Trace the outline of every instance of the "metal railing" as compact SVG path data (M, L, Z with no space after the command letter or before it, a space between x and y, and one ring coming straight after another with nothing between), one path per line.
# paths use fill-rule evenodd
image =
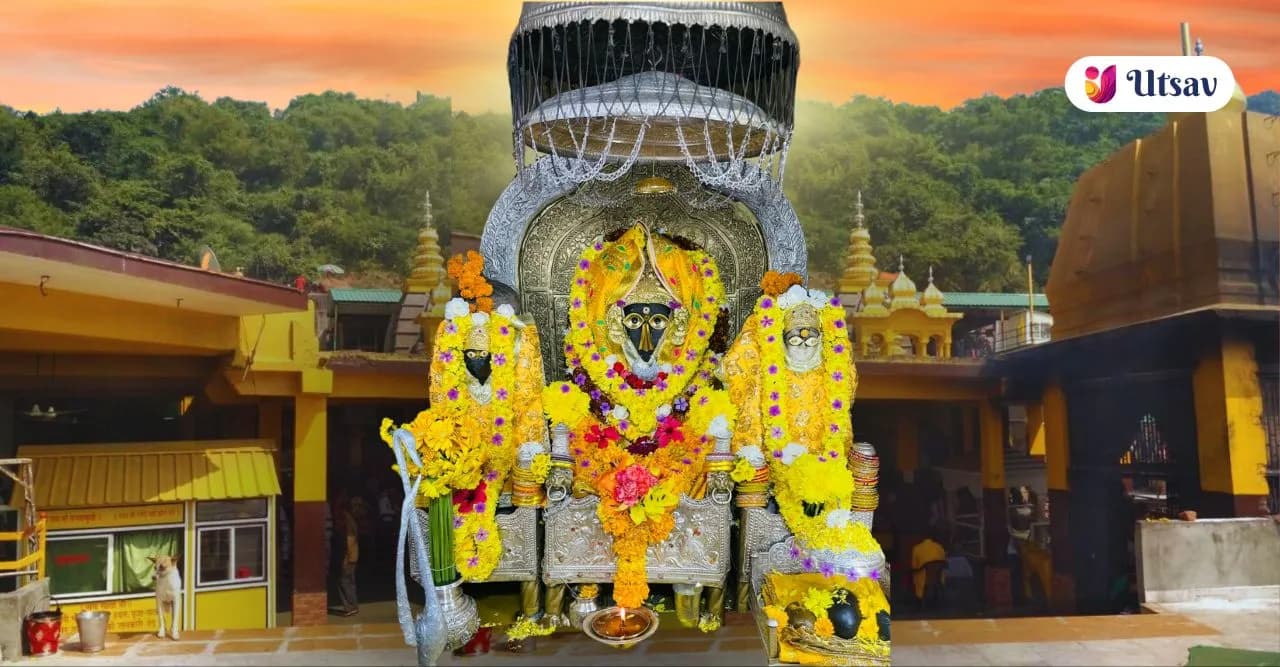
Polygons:
M45 577L46 562L45 555L47 535L47 521L42 515L34 524L19 531L0 532L0 543L18 542L20 546L19 550L28 552L14 560L0 561L0 577L35 577L35 582Z
M1051 340L1052 325L1045 323L1033 323L1029 336L1025 330L1014 327L1002 330L999 336L989 333L971 332L956 339L953 343L953 357L966 358L986 358L1001 353L1045 343Z

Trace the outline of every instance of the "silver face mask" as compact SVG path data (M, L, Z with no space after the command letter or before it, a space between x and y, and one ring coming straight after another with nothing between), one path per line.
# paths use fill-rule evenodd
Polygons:
M783 340L788 368L798 372L805 372L815 368L821 363L822 342L821 331L815 328L802 326L784 332Z

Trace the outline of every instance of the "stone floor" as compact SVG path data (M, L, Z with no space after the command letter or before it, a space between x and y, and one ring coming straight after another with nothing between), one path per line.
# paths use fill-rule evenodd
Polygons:
M1101 617L1062 617L903 621L894 624L894 665L1185 665L1190 646L1207 645L1280 652L1280 599L1230 602L1218 601L1152 607L1156 613ZM374 622L378 608L354 618L319 627L184 633L181 641L163 640L150 635L111 637L105 650L93 655L79 653L74 640L58 655L24 660L51 665L358 665L362 667L414 664L414 652L405 646L396 624ZM625 652L595 643L577 632L540 638L533 653L515 654L502 651L497 635L491 654L462 658L444 655L441 665L482 667L512 665L700 665L765 665L765 659L751 618L730 614L723 629L713 635L664 626L653 639Z

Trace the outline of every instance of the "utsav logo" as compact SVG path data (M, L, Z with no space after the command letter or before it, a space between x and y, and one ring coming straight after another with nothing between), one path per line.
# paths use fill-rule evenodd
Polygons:
M1064 85L1068 98L1076 108L1093 112L1212 112L1223 108L1230 100L1236 86L1233 74L1226 62L1211 56L1195 56L1113 57L1092 56L1079 59L1068 69Z

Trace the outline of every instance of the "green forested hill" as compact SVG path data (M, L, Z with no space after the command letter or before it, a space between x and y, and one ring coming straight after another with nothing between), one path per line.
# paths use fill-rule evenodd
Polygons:
M478 233L493 202L512 176L509 118L502 114L453 113L447 99L422 95L415 104L401 105L330 92L297 98L274 114L263 104L222 98L212 102L170 87L131 111L36 115L0 107L0 223L191 263L203 244L216 249L224 269L239 267L256 277L280 281L328 262L359 272L405 272L418 227L423 194L430 188L435 220L446 236L453 229ZM1059 89L1028 96L977 98L949 112L859 96L843 106L801 102L785 185L807 231L814 270L836 270L846 243L856 189L862 188L881 265L902 252L920 277L926 264L936 264L938 283L945 291L1018 287L1022 255L1032 253L1044 278L1075 177L1119 146L1158 127L1164 120L1154 115L1083 113L1072 108Z

